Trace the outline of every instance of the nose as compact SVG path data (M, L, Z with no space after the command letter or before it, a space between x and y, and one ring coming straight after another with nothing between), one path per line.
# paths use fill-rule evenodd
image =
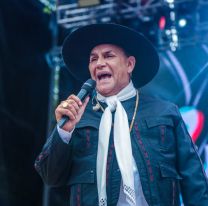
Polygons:
M96 65L96 68L101 69L104 67L105 67L106 64L105 63L104 58L100 58L102 57L98 58Z

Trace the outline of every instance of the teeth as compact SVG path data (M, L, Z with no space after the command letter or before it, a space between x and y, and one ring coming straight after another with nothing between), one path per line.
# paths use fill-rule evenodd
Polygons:
M97 76L99 80L109 78L111 77L111 74L107 73L102 73L104 74L101 74Z

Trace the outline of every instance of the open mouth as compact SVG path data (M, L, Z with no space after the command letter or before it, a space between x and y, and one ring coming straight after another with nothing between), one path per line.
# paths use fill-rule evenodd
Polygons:
M99 73L97 76L97 78L99 81L102 80L111 78L112 76L110 73L106 72L101 72L103 73Z

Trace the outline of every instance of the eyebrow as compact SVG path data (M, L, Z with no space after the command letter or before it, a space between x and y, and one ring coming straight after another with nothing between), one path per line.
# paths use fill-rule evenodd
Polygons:
M102 52L104 53L110 53L114 51L112 50L108 50L106 51ZM91 56L95 56L97 54L92 52L90 55Z

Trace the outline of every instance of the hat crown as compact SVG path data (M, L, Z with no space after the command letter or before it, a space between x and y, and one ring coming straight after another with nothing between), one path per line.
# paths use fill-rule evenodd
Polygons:
M136 58L136 62L135 67L132 74L132 80L134 84L137 88L142 86L149 82L156 74L159 68L159 58L156 50L147 38L140 33L134 30L122 25L110 23L103 24L93 24L89 25L79 28L67 36L63 44L62 55L64 61L70 72L78 81L82 82L91 77L88 68L90 52L96 46L102 44L113 44L118 46L124 49L128 53L132 55Z

